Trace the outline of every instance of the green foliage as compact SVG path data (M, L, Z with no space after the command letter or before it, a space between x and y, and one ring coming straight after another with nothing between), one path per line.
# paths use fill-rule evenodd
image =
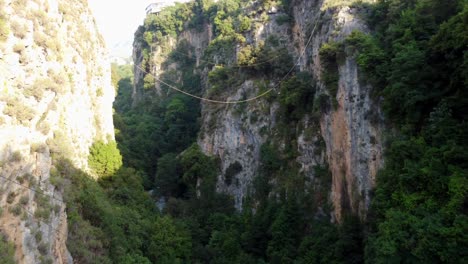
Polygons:
M463 10L442 24L441 25L437 33L431 38L430 43L431 49L434 53L434 58L439 58L443 57L446 59L439 63L439 68L443 69L444 76L451 76L449 77L455 81L448 84L451 89L461 89L457 87L457 83L462 83L466 86L468 82L468 71L466 47L468 30L466 27L466 20L468 16L468 9L465 3ZM435 8L444 8L439 6L438 6Z
M57 173L66 179L67 183L64 187L64 198L67 203L67 214L69 226L69 233L67 245L75 261L83 263L148 263L158 261L150 258L156 254L167 256L176 251L183 252L182 248L170 238L158 252L149 251L148 242L151 238L156 236L166 229L171 230L172 222L168 219L160 220L153 202L143 188L143 178L141 174L132 169L122 168L113 175L97 182L87 174L75 168L66 160L56 161ZM156 224L164 221L164 226ZM178 231L183 232L181 228L177 227ZM176 241L182 241L179 236Z
M131 65L121 65L111 64L111 79L114 86L117 94L116 99L117 99L114 103L114 107L117 112L129 111L132 103L132 92L133 88L132 79L133 78L132 67ZM114 123L118 122L114 119Z
M49 199L49 196L42 194L38 194L36 195L35 195L34 199L37 205L37 208L34 214L35 217L44 221L48 221L49 218L52 210L52 206Z
M226 195L218 194L215 189L216 177L219 170L215 159L204 154L196 143L183 152L174 160L174 155L166 155L162 158L158 168L158 175L161 168L164 173L164 171L172 171L173 181L171 186L175 186L175 181L180 180L177 191L172 193L177 199L170 199L165 210L165 212L177 217L183 221L190 232L191 242L191 248L189 253L180 249L180 253L192 255L191 260L195 262L204 262L210 259L220 261L222 261L238 255L238 250L234 253L230 252L231 244L236 242L220 233L218 217L229 219L228 215L233 213L232 201ZM163 188L169 185L160 185L160 193L168 193ZM177 170L173 168L173 164L167 164L172 161L177 166ZM179 232L173 236L181 235L186 236L188 235ZM227 238L227 241L220 241L221 237ZM161 242L165 239L159 239ZM216 220L212 218L216 216Z
M355 34L354 43L359 47L361 62L366 72L366 76L372 76L371 81L378 87L384 87L379 93L385 97L383 107L388 117L396 124L400 126L413 126L421 122L427 117L427 113L444 98L457 94L464 93L461 87L466 86L464 82L466 66L463 46L467 46L466 31L463 27L462 17L467 15L467 7L459 1L450 1L446 6L436 1L413 1L409 3L393 2L389 3L380 2L374 9L370 16L370 23L375 26L377 33L374 39L359 37L360 34ZM447 33L448 26L456 30ZM375 43L378 43L380 47L375 48Z
M12 204L14 201L17 195L18 194L14 192L10 192L10 194L9 192L6 200L8 204Z
M125 165L134 167L140 170L144 170L147 175L155 175L157 166L155 161L166 153L175 152L179 152L192 143L197 131L196 120L198 113L198 104L193 100L186 97L178 96L170 97L163 101L143 102L138 106L128 111L125 109L130 109L131 103L131 86L125 86L125 90L121 90L128 82L121 80L119 88L119 95L115 103L118 111L114 115L114 119L115 125L118 130L116 134L116 139L119 143ZM148 179L146 187L152 187L152 180Z
M333 246L339 239L339 234L337 228L331 224L327 222L318 221L314 221L312 225L312 229L310 233L301 243L299 249L300 254L299 263L303 264L310 263L332 263L335 261L339 263L336 258L335 253Z
M358 219L349 216L344 219L342 224L338 226L322 221L315 220L311 225L312 227L310 234L308 234L302 242L299 248L300 255L299 262L300 263L363 263L363 252L362 237L363 233L361 229L361 225Z
M149 189L154 186L154 176L157 172L157 160L167 153L179 153L193 143L198 129L197 119L199 114L199 102L186 96L175 93L164 85L160 85L164 96L158 97L149 96L155 89L143 91L149 95L137 103L132 100L132 87L131 79L127 77L115 77L118 82L118 94L114 106L116 110L114 114L114 122L116 129L116 136L125 166L132 167L145 172L145 187ZM194 73L195 59L188 55L194 50L186 41L181 41L171 53L163 64L177 64L179 75L170 70L161 75L160 79L170 82L177 77L178 88L194 94L200 93L201 87L201 80L199 75ZM154 87L154 79L152 81L150 86ZM119 76L116 71L113 76Z
M233 36L222 36L217 38L210 42L209 46L204 50L204 54L203 56L204 60L209 61L215 61L219 64L229 64L230 61L233 60L234 54L235 54L236 40ZM216 57L216 60L212 59Z
M268 244L267 253L270 263L289 263L293 262L297 254L296 250L297 250L301 235L301 231L302 229L300 225L302 221L298 208L295 208L296 204L291 201L280 209L271 225L270 231L271 235L271 239Z
M250 30L252 25L251 26L252 22L251 20L248 16L240 15L237 18L237 26L236 24L237 31L241 32L245 32Z
M372 0L356 0L352 1L346 0L324 0L321 7L321 10L325 10L334 8L338 8L340 7L354 5L357 3L368 3L366 2L372 3L376 1Z
M180 158L180 162L183 172L182 179L185 184L194 188L198 179L201 179L209 182L213 181L216 175L216 167L215 160L207 156L203 153L198 145L194 143L186 150L182 153Z
M275 146L271 144L264 144L261 146L260 153L260 159L262 166L262 170L269 173L274 172L280 169L281 163L281 162L278 151L277 151Z
M155 183L154 185L159 195L166 196L177 196L180 182L180 167L178 159L177 161L177 156L173 153L168 153L158 159L157 166L158 169L155 178Z
M235 34L235 31L233 27L233 21L231 17L225 15L225 13L221 11L217 13L216 17L214 19L214 23L216 30L217 34L221 35L222 36L231 36Z
M115 87L117 88L117 98L119 99L114 102L114 108L115 108L117 112L128 112L130 109L131 104L132 100L132 91L133 87L132 84L131 77L126 77L124 78L118 79L117 84Z
M255 65L253 68L256 72L256 74L260 73L271 77L282 77L286 75L291 69L294 64L293 59L286 48L280 44L275 36L270 36L263 45L260 45L254 55L256 57L255 61Z
M190 235L185 228L175 222L168 216L163 217L159 217L153 225L154 232L150 239L150 241L148 246L149 256L153 263L184 263L191 259L191 240Z
M143 81L144 81L143 88L146 90L150 89L154 89L155 87L155 79L152 74L146 74Z
M208 81L211 87L210 86L209 94L214 95L219 94L223 92L232 90L236 88L241 84L242 80L239 75L237 71L232 68L225 67L221 66L216 66L213 70L209 72L208 77Z
M279 98L280 106L281 104L282 117L291 120L298 120L306 113L310 111L313 107L313 99L315 95L315 88L313 84L312 77L308 72L302 72L281 83L281 95Z
M147 45L152 45L154 37L153 33L149 31L145 31L147 32L144 32L143 37Z
M0 233L0 263L3 264L12 264L16 263L14 257L15 251L13 243L9 242L6 237L3 233Z
M110 176L116 172L122 165L122 157L115 141L110 142L106 143L102 141L97 141L91 146L88 161L90 167L97 175L101 177Z
M24 196L22 196L19 201L20 204L22 205L26 205L29 201L29 197L26 195Z
M246 41L244 34L253 28L253 22L256 18L252 13L248 14L243 9L248 3L248 1L238 0L223 0L215 3L211 2L200 1L203 8L202 14L209 23L213 26L216 36L210 43L204 54L205 60L216 61L221 64L231 64L235 61L236 49L236 44L245 45ZM284 64L278 64L281 66Z
M165 8L158 14L151 14L147 16L144 22L144 26L147 32L160 32L162 37L168 35L174 37L183 30L185 22L195 19L195 15L198 13L196 9L196 5L193 3L189 3L187 4L178 4ZM155 35L149 33L144 35L145 40L148 44L152 43ZM162 40L156 37L156 41ZM193 25L197 23L192 22Z
M467 129L466 125L457 125L451 116L446 116L441 120L431 124L432 128L424 135L409 139L394 140L388 151L387 165L378 178L379 187L376 191L373 207L376 221L375 232L371 237L369 245L369 255L377 260L388 259L402 259L409 258L419 261L426 261L437 260L443 262L456 262L464 258L463 254L458 245L462 246L466 238L463 234L468 226L467 216L463 214L463 198L468 194L468 183L464 176L468 163L466 150L458 142L465 136ZM413 243L407 243L410 238Z
M119 65L112 63L111 66L111 75L112 85L117 89L119 85L119 81L123 79L130 78L133 76L132 70L132 66L130 64L120 65Z
M385 61L385 54L379 45L375 38L360 31L353 31L345 40L346 47L354 50L358 51L357 62L360 67L364 73L372 73L365 77L371 82L375 82L383 77L383 72L384 70L382 65ZM366 52L359 52L364 51Z
M252 65L255 63L256 59L256 53L259 53L258 48L256 48L250 45L246 45L246 46L239 50L237 54L237 64L243 66L247 66Z
M13 215L18 216L21 214L22 210L22 208L20 204L16 204L16 205L9 207L9 210Z
M399 130L398 135L393 136L387 149L385 168L379 173L371 213L369 238L366 247L366 261L370 263L405 262L416 262L461 263L466 262L466 238L464 234L468 223L461 196L466 197L468 187L465 175L468 167L466 135L468 131L466 124L466 55L466 18L468 6L461 1L418 1L380 1L372 10L369 18L377 33L372 38L358 33L351 34L350 43L357 48L359 64L375 86L382 87L377 93L384 98L384 110L386 115Z
M337 101L336 98L338 90L339 75L338 68L338 58L341 54L343 48L341 44L334 42L330 42L322 45L319 51L319 54L322 67L321 75L321 79L327 88L332 99L332 104L336 109L337 105Z

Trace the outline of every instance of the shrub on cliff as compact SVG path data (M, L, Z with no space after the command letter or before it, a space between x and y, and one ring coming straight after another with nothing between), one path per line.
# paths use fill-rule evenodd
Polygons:
M90 154L88 160L89 165L94 172L100 177L105 176L110 176L114 174L122 165L122 157L115 141L112 141L106 144L102 141L97 141L91 146L90 150Z
M338 58L343 51L343 47L341 43L334 42L330 42L322 45L319 51L319 54L322 67L321 76L321 81L324 83L328 90L332 99L333 105L336 109L337 105L336 97L338 90L339 75L338 68Z
M15 97L16 98L7 98L6 101L6 106L3 111L3 113L12 117L15 117L19 122L23 123L23 124L28 122L32 119L33 119L35 115L35 111L19 98Z

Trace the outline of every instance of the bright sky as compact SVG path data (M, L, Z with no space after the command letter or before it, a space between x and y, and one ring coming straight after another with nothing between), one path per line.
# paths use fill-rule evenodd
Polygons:
M154 1L150 0L115 0L111 1L99 0L88 0L89 5L96 19L100 31L106 41L106 43L111 55L127 57L131 56L131 49L133 41L133 36L138 26L142 24L145 17L145 8Z

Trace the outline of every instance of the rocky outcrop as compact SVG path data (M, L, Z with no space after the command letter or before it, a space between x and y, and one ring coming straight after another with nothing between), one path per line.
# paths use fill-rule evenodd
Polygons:
M382 115L379 109L369 97L371 87L359 83L359 76L356 62L349 56L339 68L340 80L337 96L338 106L336 110L323 116L320 123L322 134L327 146L327 157L333 177L331 195L336 219L341 219L343 211L351 211L364 217L370 204L370 193L375 183L376 174L383 164L381 134L382 136Z
M346 52L344 61L339 63L338 70L339 83L336 96L337 104L336 108L326 112L320 117L320 136L324 139L326 148L326 159L332 174L332 183L330 197L334 209L332 216L340 222L343 212L351 212L364 217L370 204L370 193L374 185L377 172L383 165L382 132L384 124L382 114L378 103L370 97L372 87L359 80L361 80L358 66L351 52ZM320 81L323 70L319 54L320 47L325 43L332 41L341 42L354 31L370 32L360 16L365 11L356 7L343 6L328 8L329 4L325 0L320 4L307 1L295 1L299 4L294 8L295 26L295 36L307 35L307 29L311 27L311 21L317 21L317 30L311 40L310 48L306 49L306 54L310 54L311 62L305 62L301 67L310 71ZM319 91L317 95L328 93L326 86L319 81ZM299 144L299 148L308 149L307 145ZM314 163L312 158L307 163ZM295 41L301 42L301 38Z
M70 159L76 167L87 170L87 160L90 147L95 140L107 141L114 138L112 115L112 106L115 90L111 85L110 74L110 67L102 38L97 31L94 19L85 2L74 0L61 1L51 0L19 1L4 0L0 8L8 30L7 38L0 43L0 201L3 211L0 217L0 229L15 245L17 263L38 263L50 260L54 263L73 263L66 247L67 233L67 219L61 194L51 183L51 168L56 157L61 156Z
M254 176L257 175L260 163L260 148L267 140L267 134L269 130L275 126L277 104L270 104L265 101L261 100L253 104L230 106L221 106L204 104L202 111L202 119L203 121L199 138L199 144L204 152L210 155L219 157L222 174L218 176L218 181L217 186L218 190L229 194L233 196L236 208L240 210L242 207L243 200L247 195L252 183ZM241 89L234 95L227 100L238 100L242 98L242 94L246 93L250 95L257 91L252 82L245 82ZM230 166L237 163L240 164L240 171L230 180L231 184L226 184L226 172Z
M211 25L207 24L202 30L188 29L180 33L178 37L166 36L159 40L160 43L164 43L164 45L153 45L149 48L145 47L146 44L143 35L145 31L143 25L136 31L133 46L133 51L132 56L134 64L133 70L134 76L134 80L132 90L132 104L135 106L146 97L157 96L164 96L161 90L161 83L156 81L151 84L154 89L144 89L145 77L149 74L153 75L159 78L167 71L173 69L177 69L177 65L164 65L168 57L168 54L175 49L179 43L185 42L190 44L195 58L195 64L198 68L202 60L202 57L206 48L211 40L213 34Z

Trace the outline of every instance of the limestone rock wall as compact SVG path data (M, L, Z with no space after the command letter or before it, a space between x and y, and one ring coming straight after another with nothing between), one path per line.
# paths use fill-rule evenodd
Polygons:
M73 263L66 247L67 229L65 207L61 195L50 182L50 172L54 157L63 156L71 160L77 167L87 170L87 159L90 147L95 140L112 140L114 136L112 116L112 105L116 89L111 86L110 67L104 45L86 1L72 0L61 1L55 0L3 0L0 7L8 32L5 40L0 42L0 201L3 211L0 216L0 229L15 245L17 263L39 263L49 259L56 263Z
M320 135L325 142L326 150L326 160L332 173L332 182L330 197L333 208L332 217L340 221L344 211L350 211L364 218L370 203L370 196L371 190L374 186L377 172L383 165L383 150L382 135L384 127L383 115L380 109L378 101L370 97L372 87L362 81L358 66L351 52L346 52L344 61L339 62L338 71L339 78L338 91L336 95L337 107L323 114L320 119ZM358 7L342 6L330 7L329 1L296 1L297 4L294 9L295 25L293 29L295 39L300 43L303 36L316 26L314 35L311 40L310 46L306 51L308 61L302 60L301 68L311 72L319 82L317 95L329 93L327 87L321 82L322 68L319 53L320 47L325 43L332 41L342 41L355 30L370 33L361 17L364 11ZM301 165L314 164L314 157L306 154L302 158ZM300 144L299 146L301 154L305 150L313 148L313 144ZM306 44L299 44L300 48Z

